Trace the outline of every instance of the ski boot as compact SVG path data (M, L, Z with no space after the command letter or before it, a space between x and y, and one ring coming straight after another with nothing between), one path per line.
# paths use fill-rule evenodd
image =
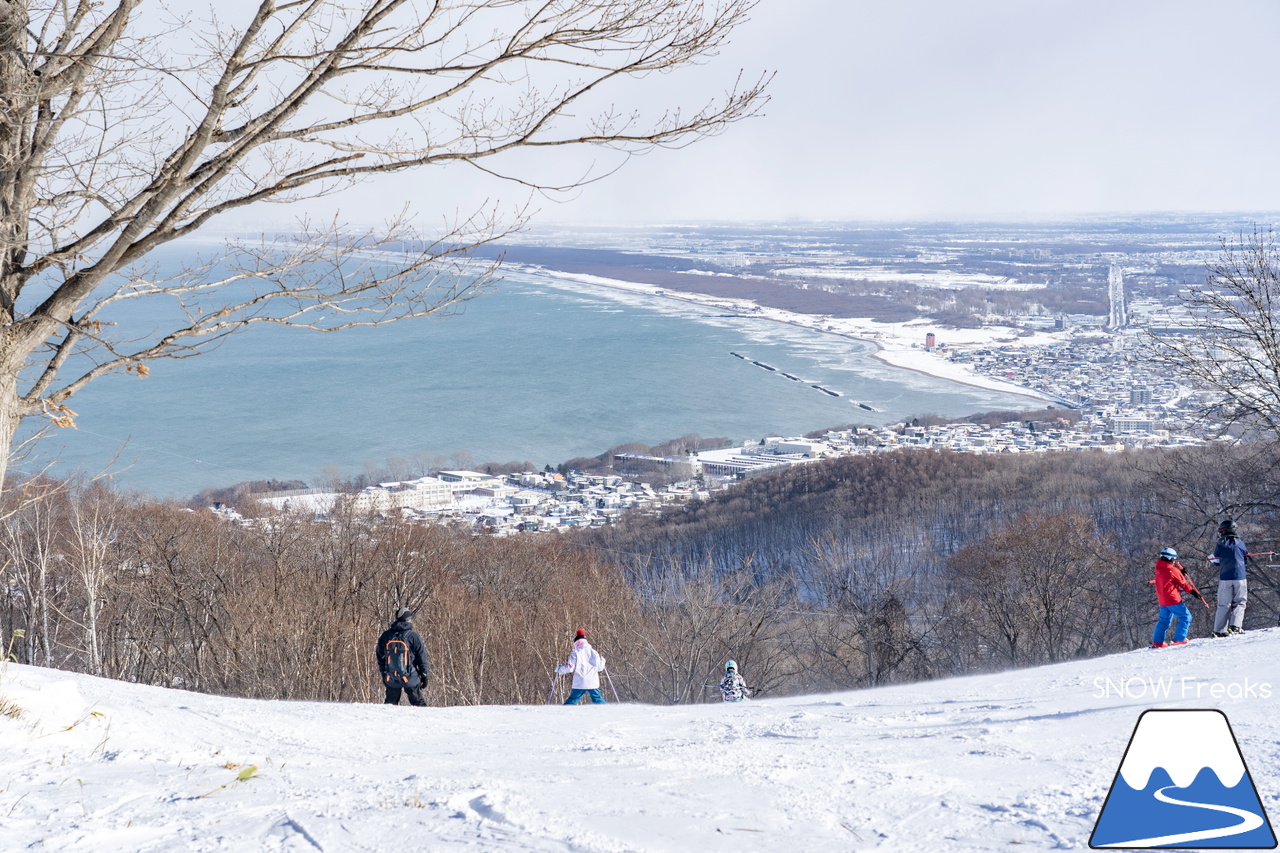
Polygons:
M1150 647L1154 649L1159 648L1165 648L1168 644L1164 642L1152 642Z

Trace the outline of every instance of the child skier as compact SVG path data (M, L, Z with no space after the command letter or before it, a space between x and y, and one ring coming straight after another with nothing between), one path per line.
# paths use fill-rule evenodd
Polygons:
M722 696L722 700L726 702L735 701L742 701L748 698L750 692L746 685L745 681L737 671L737 666L735 660L729 660L725 666L725 675L719 686Z
M1187 576L1183 567L1177 560L1177 552L1172 548L1163 548L1155 565L1155 584L1159 607L1159 615L1151 643L1151 648L1163 648L1169 645L1182 645L1187 644L1192 615L1181 597L1183 592L1192 594L1208 607L1203 596ZM1170 622L1175 619L1176 623L1173 640L1166 644L1165 639Z
M605 669L605 659L589 645L584 630L578 630L575 635L572 649L567 663L557 667L556 671L557 675L573 673L572 689L564 705L577 705L585 695L589 695L593 704L606 704L600 690L599 672Z

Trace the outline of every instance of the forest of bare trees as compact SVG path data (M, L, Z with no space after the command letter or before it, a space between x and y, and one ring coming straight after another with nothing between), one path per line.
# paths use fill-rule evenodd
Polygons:
M1197 584L1212 593L1218 576L1202 559L1211 551L1218 518L1241 519L1244 538L1257 551L1277 548L1277 452L1272 444L1256 443L1166 451L990 457L923 450L841 458L777 473L657 518L591 531L584 538L629 572L644 572L653 563L726 573L749 566L757 584L789 583L797 614L794 628L806 636L803 683L829 689L1065 660L1139 647L1149 640L1155 605L1149 582L1155 555L1164 545L1177 547ZM1280 616L1280 572L1261 558L1250 567L1250 625L1274 626Z
M1202 563L1218 516L1233 515L1254 550L1274 550L1276 453L1262 444L1126 454L1071 454L1000 458L916 451L832 460L749 481L710 500L655 519L635 518L576 540L550 534L496 539L453 529L339 512L327 520L268 514L238 522L210 512L116 493L103 486L36 483L10 493L0 518L0 638L18 661L148 684L258 698L379 701L372 644L399 605L413 607L432 662L429 702L442 705L543 702L553 665L566 654L573 630L584 627L607 659L613 682L625 702L682 703L712 700L723 660L734 657L760 696L853 688L1079 658L1144 646L1156 613L1150 580L1155 553L1166 544L1178 547L1198 584L1211 594L1216 575ZM1248 627L1277 624L1280 575L1263 560L1252 565Z

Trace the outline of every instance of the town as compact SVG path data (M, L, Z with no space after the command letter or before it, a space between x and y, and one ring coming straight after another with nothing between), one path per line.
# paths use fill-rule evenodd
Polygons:
M342 500L354 512L398 515L408 521L452 524L493 535L556 531L618 523L633 511L654 513L694 500L701 500L744 479L767 472L844 455L892 452L906 448L929 448L960 453L997 454L1084 451L1116 452L1131 448L1176 447L1204 443L1206 437L1191 431L1197 396L1132 356L1143 343L1137 336L1126 336L1104 343L1072 343L1038 348L1004 347L957 352L947 357L969 363L981 372L1025 385L1055 399L1070 399L1075 409L1064 405L1058 417L987 424L967 422L936 423L928 418L885 426L844 426L800 437L769 436L730 447L675 456L621 453L614 460L615 474L545 470L500 475L457 469L411 480L374 484L348 496L314 488L254 495L254 499L274 509L326 515ZM234 510L219 510L238 517Z
M849 423L799 436L768 435L733 446L669 456L622 452L603 470L546 469L511 473L440 469L433 476L368 485L352 495L312 488L255 494L255 501L275 509L327 515L342 500L352 511L399 515L411 521L452 524L495 535L565 530L623 522L629 512L652 513L711 494L757 474L844 455L922 448L980 454L1097 451L1196 445L1213 439L1199 416L1212 401L1149 358L1162 336L1196 333L1178 297L1213 257L1212 236L1240 223L1210 219L1191 226L1165 220L1064 231L1056 228L972 229L977 240L958 240L954 229L745 231L735 239L721 232L710 239L696 229L578 233L572 244L610 247L610 267L601 282L662 298L688 299L724 311L759 316L871 341L930 360L901 362L937 375L987 378L1028 392L1028 408L1048 405L1036 418L981 423L927 415L892 424ZM713 283L734 281L733 276L808 283L785 291L801 295L865 289L902 301L866 322L810 312L803 304L780 312L768 306L769 294L734 299L713 292ZM919 312L930 294L973 295L971 308L992 333L986 343L956 332L971 325L959 314L930 326L921 314L893 327L894 311ZM524 261L549 264L545 270L570 269L578 256L539 249ZM668 261L689 267L685 273L660 268ZM872 417L876 410L866 405L852 417ZM881 323L886 332L865 334Z

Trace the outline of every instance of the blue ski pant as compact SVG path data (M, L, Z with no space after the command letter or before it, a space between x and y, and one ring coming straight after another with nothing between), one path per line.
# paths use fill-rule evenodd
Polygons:
M1174 605L1160 607L1158 620L1153 635L1152 642L1157 643L1165 642L1165 637L1171 621L1176 619L1173 641L1180 642L1187 640L1192 619L1190 611L1185 603L1181 603Z
M606 704L605 700L601 694L599 689L572 689L564 705L578 705L584 695L589 695L593 704Z

